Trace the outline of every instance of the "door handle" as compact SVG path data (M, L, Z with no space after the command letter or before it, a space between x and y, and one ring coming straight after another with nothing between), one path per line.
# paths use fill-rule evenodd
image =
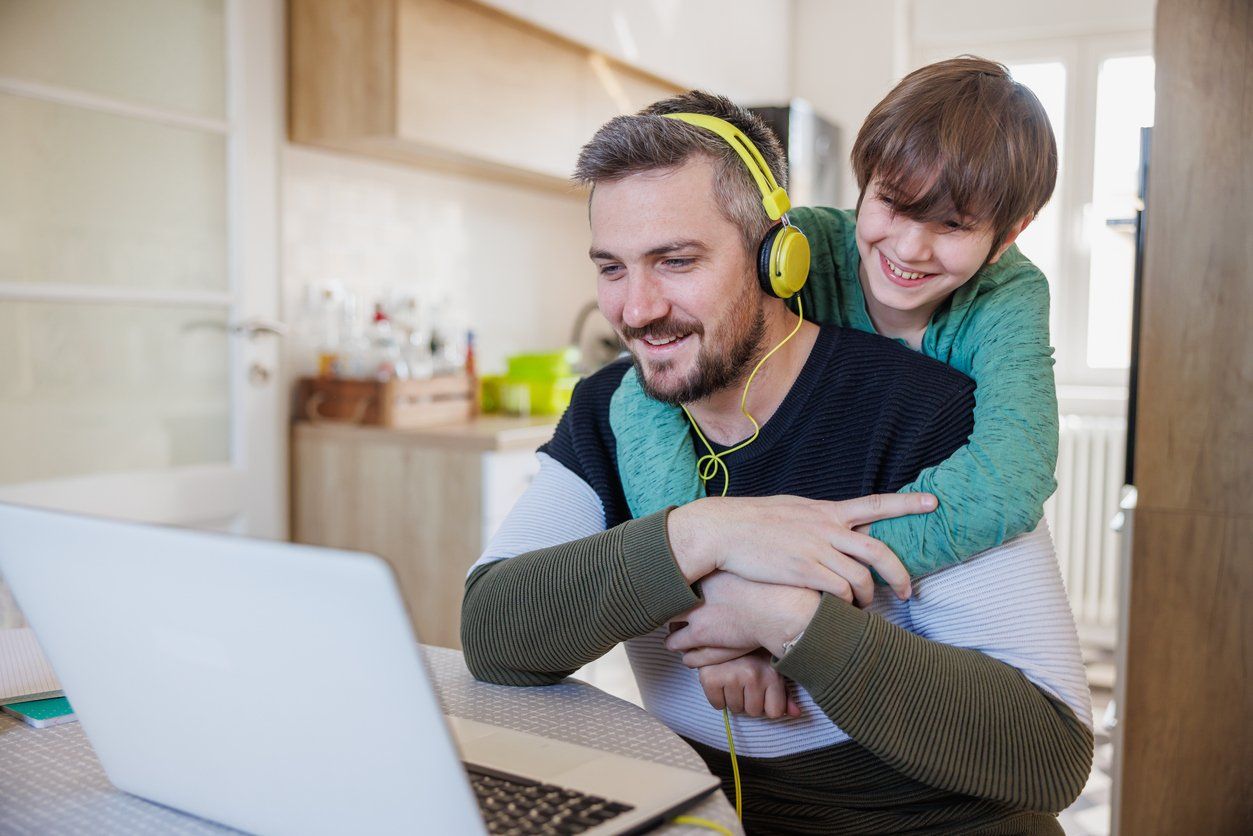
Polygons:
M262 317L252 317L236 323L231 324L226 328L231 334L244 335L251 339L263 334L267 334L282 338L288 334L288 326L282 322Z
M200 320L189 322L183 325L181 329L184 333L201 329L222 330L234 335L245 335L251 340L262 334L284 337L288 332L288 326L283 322L262 317L252 317L239 322L227 324L217 320Z

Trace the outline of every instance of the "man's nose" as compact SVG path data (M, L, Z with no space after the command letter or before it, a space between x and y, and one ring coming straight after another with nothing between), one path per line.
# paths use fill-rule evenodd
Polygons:
M650 271L644 270L627 277L627 294L623 312L623 320L626 325L633 328L642 328L665 317L669 311L669 303L657 278Z
M898 232L896 244L896 254L898 258L914 263L909 266L915 266L920 262L929 260L932 255L932 234L925 224L909 222Z

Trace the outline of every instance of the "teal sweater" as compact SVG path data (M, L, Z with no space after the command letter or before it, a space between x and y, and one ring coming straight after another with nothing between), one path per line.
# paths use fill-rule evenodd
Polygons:
M1043 515L1043 502L1053 493L1058 440L1058 416L1049 331L1049 292L1045 276L1013 245L994 264L984 266L936 310L922 339L921 352L971 376L977 384L974 430L967 444L939 465L924 470L901 492L924 491L937 495L940 506L934 513L880 521L871 525L869 533L889 546L915 577L955 564L1035 527ZM637 518L703 497L689 425L681 410L646 397L633 370L626 374L611 403L610 419L617 446L619 473L631 512ZM856 246L854 212L825 208L793 208L789 218L807 234L812 250L811 273L801 294L807 319L874 332L859 278L860 257Z

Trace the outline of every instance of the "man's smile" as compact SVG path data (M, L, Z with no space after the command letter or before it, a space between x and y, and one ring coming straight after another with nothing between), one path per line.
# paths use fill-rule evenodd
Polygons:
M694 335L690 332L682 335L646 335L638 340L648 357L663 357L672 355L687 345Z

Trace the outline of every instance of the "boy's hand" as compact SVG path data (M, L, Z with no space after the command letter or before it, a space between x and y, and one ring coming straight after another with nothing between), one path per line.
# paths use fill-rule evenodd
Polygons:
M799 706L788 692L787 680L772 668L768 654L764 649L755 652L720 664L703 667L699 671L700 682L707 698L713 707L720 710L725 708L733 713L775 719L787 716L799 716L802 712Z
M821 595L814 590L788 586L756 583L727 572L718 571L701 580L702 602L673 625L665 643L666 649L683 654L702 648L739 650L739 656L763 648L781 658L784 644L807 627L819 607ZM714 663L727 660L726 654L708 654L714 658L701 660ZM701 667L688 660L684 660L689 667Z
M903 601L911 594L911 581L907 569L885 544L864 534L864 527L874 521L913 514L931 513L937 506L937 499L928 493L873 495L845 501L823 501L791 496L755 497L705 497L673 510L667 518L667 530L674 555L686 579L691 583L719 569L758 582L807 588L828 593L860 606L867 606L874 598L874 585L870 570L874 569Z

